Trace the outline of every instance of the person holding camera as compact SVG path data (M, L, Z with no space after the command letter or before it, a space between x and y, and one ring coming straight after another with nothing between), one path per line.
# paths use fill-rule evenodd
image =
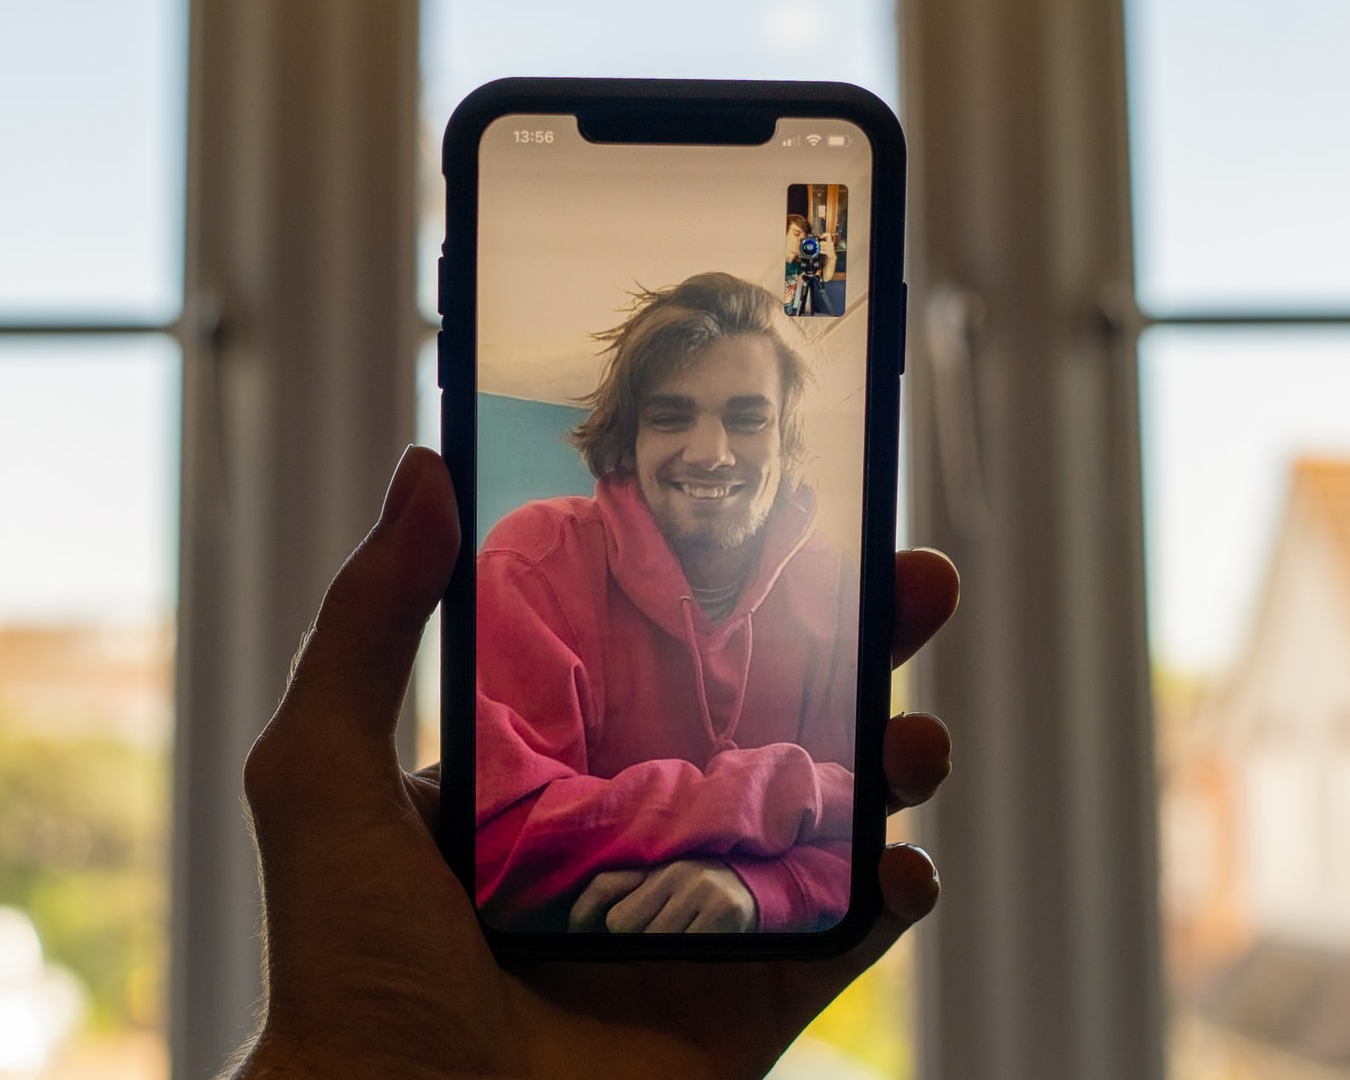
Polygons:
M784 308L789 316L801 316L817 314L833 314L823 288L823 283L831 280L834 276L837 264L837 254L832 238L827 235L816 237L808 220L800 214L789 214L787 218Z

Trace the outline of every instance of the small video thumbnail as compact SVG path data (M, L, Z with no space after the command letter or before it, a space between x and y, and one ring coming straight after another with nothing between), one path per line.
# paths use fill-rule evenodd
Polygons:
M784 306L787 316L836 317L844 314L846 299L848 200L847 186L840 184L797 183L787 186Z

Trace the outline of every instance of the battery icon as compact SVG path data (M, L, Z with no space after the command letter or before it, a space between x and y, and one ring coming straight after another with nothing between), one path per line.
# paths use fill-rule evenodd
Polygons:
M827 136L827 146L832 147L847 147L851 142L849 136L841 134L832 134Z

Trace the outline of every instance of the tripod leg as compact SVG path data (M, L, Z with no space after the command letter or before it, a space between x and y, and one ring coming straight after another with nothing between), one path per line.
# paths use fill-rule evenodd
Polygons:
M811 280L811 286L813 295L812 300L813 311L818 311L830 316L836 315L823 283L820 279L816 278Z

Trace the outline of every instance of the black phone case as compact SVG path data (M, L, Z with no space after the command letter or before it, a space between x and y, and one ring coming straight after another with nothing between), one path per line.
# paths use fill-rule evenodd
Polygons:
M637 934L504 932L479 919L491 947L504 959L667 960L810 959L839 954L861 941L881 910L876 866L885 842L886 787L880 764L883 733L889 715L900 378L903 371L906 295L903 279L905 147L899 123L884 102L857 87L837 83L524 78L499 80L475 90L456 108L445 133L442 158L449 228L439 264L438 382L442 390L442 447L455 486L463 544L442 608L442 783L439 841L444 855L472 898L475 894L475 676L476 334L477 281L470 271L477 249L479 141L490 123L507 114L574 114L582 134L593 141L680 144L761 144L773 136L778 117L830 118L853 122L867 132L872 144L872 233L866 413L851 906L841 922L820 932L717 934Z

